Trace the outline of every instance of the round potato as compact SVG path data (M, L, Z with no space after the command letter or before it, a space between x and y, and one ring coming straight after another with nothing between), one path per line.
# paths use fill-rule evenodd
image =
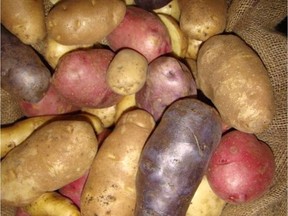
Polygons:
M137 92L142 88L145 83L147 74L148 63L145 57L139 53L131 49L121 49L115 56L111 62L107 71L106 79L109 86L115 93L122 95L128 95L133 94Z
M74 0L62 0L51 9L47 16L47 31L49 36L58 42L64 45L75 45L92 44L99 42L115 28L123 19L126 11L126 6L124 1L118 0L84 0L80 1Z

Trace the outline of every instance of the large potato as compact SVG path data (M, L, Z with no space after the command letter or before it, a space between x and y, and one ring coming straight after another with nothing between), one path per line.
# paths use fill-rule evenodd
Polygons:
M56 41L64 45L75 45L92 44L99 42L115 28L121 22L124 17L126 10L125 2L120 0L108 0L110 1L102 0L63 0L54 6L47 16L47 27L48 35Z
M263 132L269 125L273 118L275 108L274 103L273 91L267 71L259 56L242 40L238 37L234 35L219 35L209 38L201 47L198 54L196 80L198 86L203 92L213 103L217 108L221 115L224 122L230 126L242 131L250 133L256 133Z
M112 90L118 94L123 95L128 95L133 94L137 92L142 88L146 81L147 73L148 63L145 57L139 53L131 49L121 49L115 56L111 62L108 68L106 78L107 83Z
M221 33L225 30L226 25L227 13L227 5L226 0L178 0L181 13L180 20L179 18L180 27L187 36L196 40L203 41L207 40L211 36Z
M8 205L17 206L27 205L35 200L45 192L56 190L73 181L81 177L90 167L98 148L98 142L93 127L87 121L73 120L58 120L46 125L37 130L20 145L11 150L1 162L2 169L1 172L1 202Z
M133 215L136 197L135 185L137 168L141 152L147 138L154 127L155 123L151 115L143 110L137 109L123 114L117 123L114 130L110 133L101 146L92 164L89 175L82 194L81 201L81 215L86 216L105 215L126 216Z
M1 22L6 28L20 39L23 43L32 45L35 44L41 40L46 36L46 30L44 10L44 5L42 0L12 0L14 1L8 0L1 0Z

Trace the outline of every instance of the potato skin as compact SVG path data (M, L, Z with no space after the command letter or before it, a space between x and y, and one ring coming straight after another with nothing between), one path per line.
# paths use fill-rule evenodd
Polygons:
M11 33L15 35L25 44L33 45L42 40L46 35L46 30L44 10L44 5L42 0L16 0L12 1L8 0L1 0L1 22Z
M47 27L48 35L56 41L64 45L79 45L92 44L99 42L115 28L123 19L126 11L126 7L124 1L118 0L83 0L79 1L75 0L62 0L52 9L47 16Z
M23 44L20 40L1 25L1 87L8 92L19 99L22 99L29 102L37 102L42 99L44 95L48 89L50 81L51 75L50 71L44 64L34 50L30 46Z
M1 202L8 205L15 206L23 206L32 202L45 192L56 190L73 181L81 177L89 168L97 151L98 142L93 128L88 122L76 120L54 121L40 128L36 131L20 145L11 150L1 162L2 169L1 172Z
M135 184L136 175L140 154L145 142L153 128L155 123L151 115L144 110L136 109L123 114L117 123L115 128L104 141L99 150L92 164L86 184L85 184L81 199L81 213L83 216L106 215L111 215L124 216L133 215L136 197Z
M179 22L180 27L185 34L189 37L200 41L204 41L214 35L222 33L225 29L226 25L227 13L227 4L226 0L202 0L204 1L196 0L178 0L180 9L181 10L181 14Z
M162 215L185 216L191 200L207 169L208 162L213 152L220 141L221 135L221 120L215 109L205 104L199 100L191 98L185 98L172 103L164 113L159 123L147 141L141 154L137 175L136 184L137 199L136 204L135 215L139 216L143 215L160 216Z
M219 111L224 122L228 125L244 132L253 133L259 133L264 131L268 126L272 120L274 115L275 109L272 85L271 85L267 70L258 55L242 40L238 36L232 35L217 35L207 40L201 47L198 55L196 81L199 87L203 92L213 103Z

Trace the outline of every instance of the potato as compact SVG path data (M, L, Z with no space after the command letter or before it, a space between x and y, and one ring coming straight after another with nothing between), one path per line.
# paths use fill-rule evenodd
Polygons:
M202 45L203 41L195 40L195 39L190 37L190 38L186 39L188 40L187 44L188 42L187 50L185 54L186 59L187 58L190 58L196 60L197 58L200 47Z
M162 14L166 14L172 16L175 20L179 21L180 16L181 12L179 7L178 0L173 0L169 2L169 3L162 7L157 9L154 9L153 11L158 14L160 13Z
M65 45L90 45L99 42L115 28L123 20L126 10L125 2L121 0L84 0L80 1L74 0L62 0L51 9L47 16L47 30L49 37L50 37L59 43Z
M44 5L42 0L16 0L12 1L8 0L1 0L1 24L7 28L11 33L15 35L25 44L33 45L37 43L43 39L46 35L46 30L44 10Z
M168 53L172 51L171 43L169 34L165 26L161 21L157 15L135 6L127 6L126 14L123 20L106 38L108 44L112 50L116 51L123 48L129 48L133 49L137 51L144 56L145 56L148 61L149 62L161 55Z
M259 141L255 135L235 130L233 130L224 134L219 145L210 160L207 174L207 178L210 185L215 194L228 203L237 204L241 204L254 201L262 196L267 192L273 184L276 166L275 158L272 151L268 145L260 140Z
M133 215L135 204L136 195L135 190L135 181L138 162L141 152L147 138L154 127L155 123L151 115L143 110L138 109L127 112L121 116L114 129L104 141L95 158L91 167L88 178L81 197L81 215L85 216L90 215L111 215L124 216Z
M193 197L186 213L186 216L216 216L221 216L222 211L226 204L226 202L220 198L214 193L209 184L206 175L204 175Z
M67 53L60 59L52 77L52 82L58 92L73 105L82 108L82 107L95 108L103 108L112 106L118 103L122 97L121 95L117 94L111 90L106 81L107 69L115 54L111 50L104 48L90 48L92 49L78 50Z
M176 57L183 58L187 55L186 54L188 46L188 40L186 36L180 28L179 24L172 16L165 14L159 14L161 13L157 14L161 20L167 28L168 31L170 36L172 49L172 52Z
M74 112L74 111L78 111L80 108L74 105L68 101L63 96L58 93L54 86L55 85L50 84L48 90L41 100L39 102L33 103L22 100L19 101L20 110L21 109L25 116L30 117L40 116L47 115L57 115Z
M1 162L1 200L2 204L13 206L24 206L34 201L46 192L54 191L81 177L90 167L98 149L98 142L92 125L86 121L80 120L74 120L64 120L54 121L40 128L34 132L20 145L11 150Z
M122 115L125 112L136 107L136 103L135 94L131 94L131 95L124 96L116 106L116 111L114 121L114 123L116 123Z
M195 82L188 68L181 62L176 58L169 56L161 56L151 62L148 67L148 71L147 80L144 86L141 90L136 93L136 105L139 107L144 109L153 115L155 121L158 121L162 115L163 111L174 101L182 97L191 96L197 96L197 91Z
M49 86L51 75L50 71L44 64L36 52L30 46L23 44L20 40L1 25L1 87L9 93L18 99L22 99L29 102L37 102L42 99L44 95L47 91Z
M101 121L104 127L107 128L113 125L114 123L115 116L116 112L116 105L114 105L109 107L103 108L87 108L85 107L81 109L82 111L82 112L91 114L92 115L97 116Z
M127 49L123 48L115 56L109 65L106 76L106 80L109 87L116 93L122 95L128 95L133 94L137 92L142 88L146 81L147 73L148 63L145 57L139 53L131 49Z
M273 118L275 110L273 91L267 71L259 56L240 38L234 35L217 35L204 42L199 51L197 62L197 70L196 81L200 90L210 99L219 111L224 122L228 125L243 132L254 133L259 133L267 129Z
M136 199L135 215L175 215L179 216L185 215L191 200L201 181L207 169L209 159L220 141L221 135L221 120L215 109L197 99L189 98L180 99L171 104L164 113L159 123L147 141L142 151L137 172L136 185L137 201Z
M187 36L200 41L205 41L210 37L217 34L224 32L226 26L227 14L227 4L226 0L178 0L181 13L181 16L179 20L180 26L182 30Z
M37 216L42 215L57 216L61 215L62 216L79 216L81 215L79 210L72 202L72 201L58 193L53 191L54 192L47 192L43 194L37 199L33 202L22 208L31 216Z

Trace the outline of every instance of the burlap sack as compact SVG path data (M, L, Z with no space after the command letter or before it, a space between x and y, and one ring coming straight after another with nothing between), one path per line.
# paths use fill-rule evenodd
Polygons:
M261 134L257 134L258 138L268 143L271 147L275 155L277 164L276 175L274 183L271 189L265 196L254 202L248 204L238 205L227 204L221 216L287 216L287 61L287 37L275 30L276 25L287 16L286 5L286 0L231 0L229 4L227 28L226 32L232 32L238 35L243 39L258 53L268 70L273 87L277 108L275 117L271 125L268 130ZM1 125L11 123L17 120L23 116L16 103L6 92L1 91ZM1 215L6 216L11 216L15 215L15 209L7 206L1 206ZM46 6L47 9L52 5Z

